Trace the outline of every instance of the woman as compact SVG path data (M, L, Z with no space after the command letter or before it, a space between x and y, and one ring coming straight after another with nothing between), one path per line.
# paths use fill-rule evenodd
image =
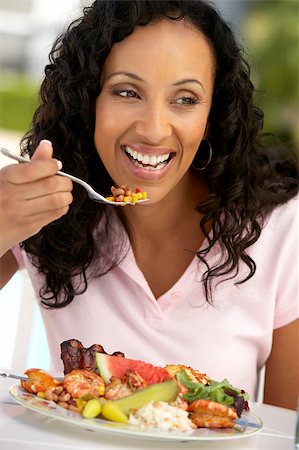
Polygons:
M0 218L4 278L8 279L19 268L26 266L41 304L54 369L59 369L59 343L75 337L87 345L100 342L109 353L120 349L129 358L142 359L156 364L183 363L205 372L215 379L228 378L232 383L247 390L254 399L259 369L266 364L265 402L295 408L298 389L298 325L297 272L293 252L297 232L295 195L297 191L296 168L290 157L282 167L271 160L271 153L262 142L262 112L252 104L253 89L248 68L230 29L213 8L201 1L96 1L55 43L40 93L41 103L34 116L32 128L23 141L23 152L33 157L30 164L6 166L1 172L1 206L7 213ZM107 206L92 202L81 188L56 174L62 163L64 170L86 180L101 193L108 194L112 185L141 186L151 200L141 205L121 207Z

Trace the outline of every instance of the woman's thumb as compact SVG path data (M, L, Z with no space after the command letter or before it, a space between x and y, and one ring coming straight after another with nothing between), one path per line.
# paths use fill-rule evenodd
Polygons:
M46 140L42 140L37 147L31 159L33 160L42 159L51 159L53 154L53 149L52 144L50 141Z
M42 140L37 147L31 159L32 161L40 159L38 160L44 159L42 160L48 159L46 160L52 159L53 155L53 148L52 143L48 140ZM60 160L54 159L57 163L58 169L59 171L62 167L62 164Z

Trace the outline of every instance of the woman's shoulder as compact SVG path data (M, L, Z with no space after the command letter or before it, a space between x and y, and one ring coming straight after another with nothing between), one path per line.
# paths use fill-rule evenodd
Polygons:
M277 206L270 212L268 214L264 215L261 224L261 233L259 239L256 241L251 250L255 253L257 252L264 255L267 254L272 258L276 253L278 255L282 253L286 256L288 252L291 252L294 247L298 246L299 232L299 199L298 195L287 201Z
M294 197L283 203L275 207L266 217L265 224L265 228L268 229L275 230L275 232L280 234L290 231L294 228L298 234L299 229L298 225L299 217L299 196L297 193Z

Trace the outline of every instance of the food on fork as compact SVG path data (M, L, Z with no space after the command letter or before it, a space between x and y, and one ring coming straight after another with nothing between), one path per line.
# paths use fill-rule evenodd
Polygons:
M108 199L106 200L117 202L133 203L137 203L140 200L146 200L147 198L147 192L141 190L143 189L136 187L134 192L133 190L132 192L131 188L123 184L119 187L112 186L111 191L112 195L105 198Z
M21 382L24 389L42 398L56 402L61 407L83 415L86 419L97 417L112 421L129 424L144 429L191 431L195 428L233 428L244 410L248 410L248 396L245 392L234 387L225 378L221 383L211 379L205 374L185 365L171 364L161 367L142 361L125 358L123 352L116 352L111 355L107 354L102 346L97 343L86 349L79 340L73 339L61 343L61 357L64 364L64 378L60 383L41 369L30 369L25 372L30 379Z

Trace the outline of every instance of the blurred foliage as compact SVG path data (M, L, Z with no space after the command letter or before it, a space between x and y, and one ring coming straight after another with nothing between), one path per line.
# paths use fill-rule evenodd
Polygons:
M14 73L4 73L0 73L0 128L20 131L24 132L28 130L31 123L33 114L37 106L38 100L38 85L30 78L22 74Z
M247 12L242 25L242 31L245 38L244 46L248 54L247 58L252 70L252 77L256 90L256 102L265 113L264 128L266 132L274 132L284 140L288 141L298 149L299 145L299 0L251 0L247 6Z

